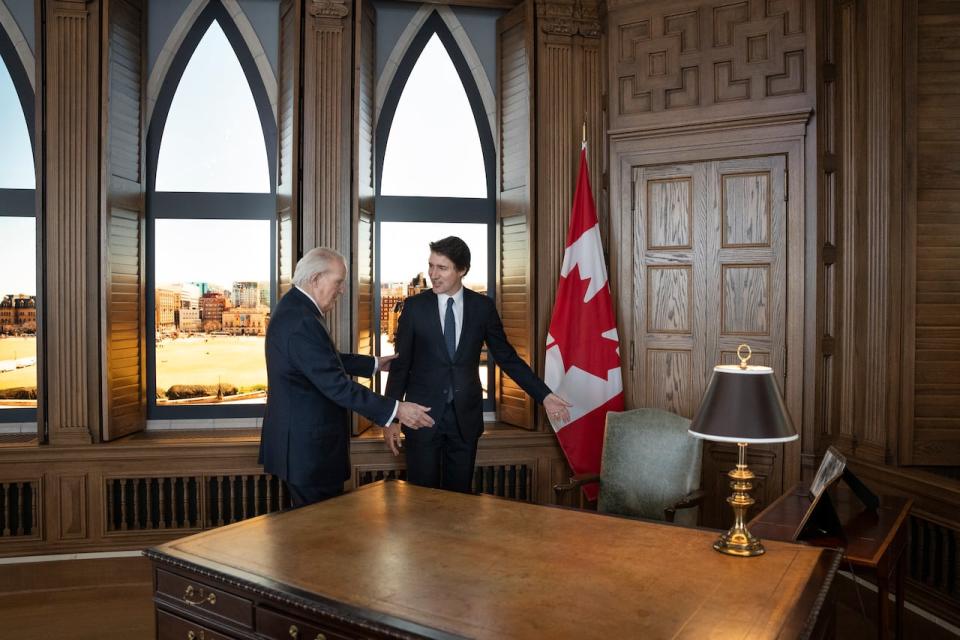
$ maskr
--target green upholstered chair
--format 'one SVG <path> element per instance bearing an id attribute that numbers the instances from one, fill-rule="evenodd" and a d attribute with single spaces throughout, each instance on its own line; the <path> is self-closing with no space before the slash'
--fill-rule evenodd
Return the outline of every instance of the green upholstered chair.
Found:
<path id="1" fill-rule="evenodd" d="M 637 409 L 623 412 L 609 412 L 607 418 L 600 473 L 575 475 L 570 482 L 554 486 L 559 498 L 570 491 L 577 490 L 583 507 L 583 485 L 599 481 L 598 512 L 672 522 L 692 526 L 696 526 L 704 494 L 700 489 L 702 441 L 688 434 L 690 420 L 659 409 Z"/>

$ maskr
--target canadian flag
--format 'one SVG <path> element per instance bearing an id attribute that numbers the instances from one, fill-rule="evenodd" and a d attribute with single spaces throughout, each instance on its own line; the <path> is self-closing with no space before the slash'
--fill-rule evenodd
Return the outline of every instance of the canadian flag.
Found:
<path id="1" fill-rule="evenodd" d="M 600 471 L 601 452 L 607 412 L 624 410 L 624 399 L 616 321 L 604 260 L 598 220 L 590 183 L 584 143 L 580 155 L 579 174 L 554 309 L 546 341 L 545 382 L 554 391 L 571 403 L 570 420 L 562 424 L 549 417 L 570 466 L 576 474 Z M 596 498 L 597 485 L 587 485 L 585 492 L 590 499 Z"/>

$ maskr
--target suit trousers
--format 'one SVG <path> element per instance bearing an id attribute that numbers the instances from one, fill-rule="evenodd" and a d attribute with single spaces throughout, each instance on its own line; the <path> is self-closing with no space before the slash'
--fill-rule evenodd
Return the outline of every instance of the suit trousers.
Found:
<path id="1" fill-rule="evenodd" d="M 343 482 L 335 485 L 299 486 L 288 484 L 287 487 L 290 493 L 291 498 L 292 508 L 298 508 L 329 499 L 337 496 L 343 494 Z"/>
<path id="2" fill-rule="evenodd" d="M 472 494 L 472 484 L 478 439 L 466 440 L 462 437 L 453 403 L 447 403 L 440 420 L 432 428 L 421 428 L 411 435 L 411 430 L 405 430 L 407 436 L 405 440 L 407 467 L 407 480 L 414 485 Z"/>

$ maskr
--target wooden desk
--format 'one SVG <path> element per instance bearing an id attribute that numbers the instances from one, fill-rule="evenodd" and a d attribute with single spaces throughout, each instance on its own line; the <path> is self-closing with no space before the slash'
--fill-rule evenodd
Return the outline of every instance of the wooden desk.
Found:
<path id="1" fill-rule="evenodd" d="M 618 518 L 592 513 L 433 490 L 393 481 L 373 484 L 334 499 L 302 509 L 267 515 L 185 538 L 146 551 L 154 563 L 158 638 L 291 638 L 295 627 L 297 638 L 401 637 L 548 638 L 704 638 L 720 634 L 725 638 L 802 638 L 812 633 L 841 557 L 837 551 L 772 541 L 761 558 L 738 558 L 719 554 L 711 548 L 716 532 Z"/>
<path id="2" fill-rule="evenodd" d="M 845 538 L 822 536 L 805 540 L 809 544 L 825 547 L 844 547 L 844 558 L 854 566 L 866 569 L 874 575 L 878 589 L 878 638 L 890 638 L 890 584 L 895 584 L 896 603 L 894 627 L 898 638 L 903 638 L 903 594 L 906 565 L 906 550 L 908 539 L 907 519 L 913 499 L 891 496 L 880 496 L 880 508 L 875 511 L 867 510 L 848 487 L 839 484 L 829 494 L 845 533 Z M 750 532 L 764 540 L 792 540 L 792 536 L 810 503 L 808 487 L 804 482 L 799 484 L 772 503 L 749 523 Z"/>

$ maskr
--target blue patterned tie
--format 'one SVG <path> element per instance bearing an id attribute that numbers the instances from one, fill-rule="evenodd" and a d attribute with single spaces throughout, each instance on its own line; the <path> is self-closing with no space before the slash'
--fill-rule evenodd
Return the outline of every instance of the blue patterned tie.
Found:
<path id="1" fill-rule="evenodd" d="M 456 351 L 456 323 L 454 313 L 454 300 L 451 296 L 447 301 L 443 330 L 446 347 L 451 360 L 453 359 Z"/>

